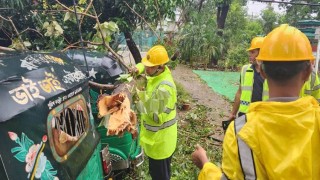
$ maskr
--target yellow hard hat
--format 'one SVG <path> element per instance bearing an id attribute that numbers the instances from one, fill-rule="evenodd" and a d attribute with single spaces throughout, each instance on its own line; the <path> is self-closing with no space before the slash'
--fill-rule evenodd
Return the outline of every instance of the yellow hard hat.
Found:
<path id="1" fill-rule="evenodd" d="M 296 28 L 288 25 L 289 24 L 283 24 L 273 30 L 267 35 L 265 39 L 262 47 L 260 50 L 258 57 L 256 57 L 257 60 L 266 61 L 297 61 L 310 60 L 314 60 L 315 58 L 312 53 L 311 45 L 306 35 Z"/>
<path id="2" fill-rule="evenodd" d="M 252 39 L 251 44 L 249 49 L 246 50 L 249 51 L 256 49 L 260 49 L 262 46 L 264 39 L 264 37 L 256 37 Z"/>
<path id="3" fill-rule="evenodd" d="M 148 67 L 150 67 L 164 64 L 168 62 L 169 61 L 169 57 L 167 52 L 165 48 L 161 45 L 157 45 L 155 46 L 154 46 L 148 51 L 146 56 L 141 60 L 142 64 Z"/>

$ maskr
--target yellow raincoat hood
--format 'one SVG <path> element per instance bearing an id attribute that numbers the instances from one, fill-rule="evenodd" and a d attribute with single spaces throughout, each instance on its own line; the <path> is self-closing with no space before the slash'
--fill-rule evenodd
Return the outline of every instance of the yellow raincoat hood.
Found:
<path id="1" fill-rule="evenodd" d="M 318 102 L 312 97 L 306 97 L 290 102 L 260 102 L 251 104 L 247 116 L 247 122 L 238 134 L 238 136 L 252 149 L 255 159 L 255 163 L 257 166 L 257 175 L 263 179 L 320 179 L 320 145 L 319 128 L 320 114 Z"/>

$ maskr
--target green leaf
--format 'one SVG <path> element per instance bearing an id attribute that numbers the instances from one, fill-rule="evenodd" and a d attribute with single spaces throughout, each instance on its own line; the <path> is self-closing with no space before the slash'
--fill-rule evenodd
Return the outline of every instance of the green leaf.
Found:
<path id="1" fill-rule="evenodd" d="M 119 29 L 116 23 L 115 23 L 111 21 L 107 24 L 107 28 L 112 31 L 115 32 L 117 32 Z"/>
<path id="2" fill-rule="evenodd" d="M 44 22 L 43 27 L 43 29 L 45 29 L 49 26 L 49 22 L 45 21 L 47 22 Z"/>
<path id="3" fill-rule="evenodd" d="M 198 115 L 194 113 L 191 113 L 190 115 L 193 120 L 197 120 L 198 119 Z"/>
<path id="4" fill-rule="evenodd" d="M 97 22 L 93 28 L 97 30 L 98 30 L 98 25 Z"/>
<path id="5" fill-rule="evenodd" d="M 70 17 L 71 17 L 69 12 L 67 12 L 64 17 L 64 22 L 70 19 Z"/>
<path id="6" fill-rule="evenodd" d="M 110 36 L 105 36 L 105 41 L 108 43 L 112 40 Z"/>
<path id="7" fill-rule="evenodd" d="M 55 29 L 59 34 L 59 35 L 63 34 L 63 30 L 61 26 L 58 24 L 55 25 Z"/>
<path id="8" fill-rule="evenodd" d="M 78 4 L 83 5 L 87 3 L 87 1 L 85 0 L 79 0 Z"/>
<path id="9" fill-rule="evenodd" d="M 105 22 L 100 24 L 100 28 L 106 30 L 104 29 L 108 29 L 108 22 Z"/>
<path id="10" fill-rule="evenodd" d="M 30 47 L 31 45 L 32 44 L 28 41 L 25 41 L 23 42 L 26 47 Z"/>
<path id="11" fill-rule="evenodd" d="M 133 77 L 129 77 L 127 78 L 128 82 L 131 82 L 133 79 Z"/>

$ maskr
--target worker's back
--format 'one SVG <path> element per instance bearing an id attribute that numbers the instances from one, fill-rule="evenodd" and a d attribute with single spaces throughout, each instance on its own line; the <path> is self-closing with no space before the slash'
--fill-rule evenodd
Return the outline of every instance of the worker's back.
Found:
<path id="1" fill-rule="evenodd" d="M 320 179 L 320 131 L 320 108 L 317 101 L 312 97 L 306 97 L 295 101 L 287 102 L 258 102 L 251 105 L 247 114 L 247 122 L 243 127 L 238 134 L 241 139 L 249 146 L 253 153 L 257 173 L 257 177 L 266 177 L 262 179 Z M 276 101 L 284 101 L 280 99 L 273 99 Z"/>

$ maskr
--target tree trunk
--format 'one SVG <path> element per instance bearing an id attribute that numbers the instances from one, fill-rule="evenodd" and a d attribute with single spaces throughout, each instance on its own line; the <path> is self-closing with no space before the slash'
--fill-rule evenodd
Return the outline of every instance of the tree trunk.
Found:
<path id="1" fill-rule="evenodd" d="M 198 12 L 199 14 L 201 10 L 204 2 L 206 0 L 200 0 L 199 5 Z"/>
<path id="2" fill-rule="evenodd" d="M 225 26 L 225 23 L 227 16 L 229 10 L 230 4 L 222 4 L 218 6 L 217 13 L 217 29 L 218 27 L 217 35 L 222 36 L 223 34 L 223 30 Z M 210 65 L 215 66 L 218 64 L 218 59 L 217 59 L 213 57 L 211 57 L 210 60 Z"/>
<path id="3" fill-rule="evenodd" d="M 224 35 L 222 30 L 224 29 L 226 19 L 229 9 L 230 5 L 228 4 L 224 4 L 220 6 L 218 6 L 217 19 L 218 32 L 216 33 L 220 36 Z"/>
<path id="4" fill-rule="evenodd" d="M 208 66 L 211 68 L 218 65 L 218 59 L 214 58 L 216 57 L 210 56 L 210 64 Z"/>
<path id="5" fill-rule="evenodd" d="M 125 31 L 124 33 L 124 37 L 125 35 L 127 45 L 134 59 L 136 64 L 140 63 L 142 58 L 141 59 L 141 55 L 139 49 L 138 49 L 136 44 L 133 39 L 131 33 L 129 31 Z"/>

